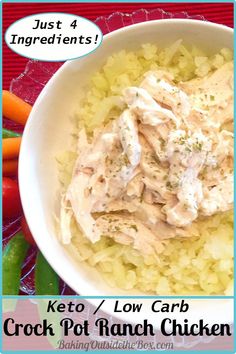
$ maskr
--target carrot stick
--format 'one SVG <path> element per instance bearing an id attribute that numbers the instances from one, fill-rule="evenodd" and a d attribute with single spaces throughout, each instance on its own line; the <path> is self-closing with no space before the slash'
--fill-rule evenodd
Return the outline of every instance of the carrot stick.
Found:
<path id="1" fill-rule="evenodd" d="M 30 105 L 12 93 L 6 90 L 2 90 L 2 106 L 3 116 L 23 125 L 25 125 L 26 122 L 32 108 L 31 105 Z"/>
<path id="2" fill-rule="evenodd" d="M 4 160 L 3 163 L 3 176 L 15 176 L 17 174 L 18 168 L 18 160 L 16 159 L 12 160 Z"/>
<path id="3" fill-rule="evenodd" d="M 10 159 L 17 158 L 19 154 L 20 146 L 22 137 L 16 137 L 14 138 L 10 138 L 2 139 L 2 153 L 3 159 Z"/>

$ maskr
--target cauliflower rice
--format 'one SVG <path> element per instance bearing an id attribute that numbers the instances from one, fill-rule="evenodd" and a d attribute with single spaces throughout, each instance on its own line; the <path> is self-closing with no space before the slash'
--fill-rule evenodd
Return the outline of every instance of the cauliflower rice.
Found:
<path id="1" fill-rule="evenodd" d="M 157 256 L 147 255 L 142 255 L 131 247 L 116 243 L 112 238 L 104 237 L 93 245 L 82 233 L 74 219 L 71 223 L 72 243 L 78 253 L 79 259 L 94 267 L 101 273 L 108 284 L 113 287 L 118 287 L 126 290 L 137 289 L 147 294 L 170 295 L 231 295 L 233 291 L 233 212 L 227 212 L 192 223 L 191 237 L 185 238 L 177 238 L 165 240 L 166 246 L 164 252 Z M 161 50 L 154 44 L 144 44 L 141 49 L 134 52 L 121 51 L 109 57 L 101 70 L 93 75 L 91 84 L 76 119 L 76 132 L 84 124 L 88 134 L 92 135 L 93 130 L 121 113 L 122 107 L 119 96 L 124 88 L 139 84 L 144 73 L 148 71 L 163 68 L 167 69 L 174 74 L 176 82 L 189 80 L 195 77 L 203 77 L 232 59 L 232 52 L 225 47 L 218 53 L 210 57 L 196 47 L 185 47 L 180 39 L 169 47 Z M 73 148 L 57 157 L 59 169 L 59 177 L 63 192 L 69 184 L 72 176 L 72 171 L 77 154 Z"/>

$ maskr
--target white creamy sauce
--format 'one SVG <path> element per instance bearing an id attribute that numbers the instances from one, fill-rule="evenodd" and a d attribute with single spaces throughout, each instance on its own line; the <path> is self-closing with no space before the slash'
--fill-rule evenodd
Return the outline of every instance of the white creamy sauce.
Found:
<path id="1" fill-rule="evenodd" d="M 85 130 L 81 130 L 78 141 L 78 155 L 71 182 L 61 204 L 61 232 L 63 243 L 70 243 L 70 220 L 73 215 L 84 234 L 92 242 L 98 241 L 102 235 L 112 237 L 118 243 L 130 245 L 144 253 L 160 253 L 163 249 L 163 240 L 179 236 L 183 237 L 188 236 L 187 230 L 198 217 L 211 215 L 232 209 L 233 201 L 233 133 L 225 129 L 225 124 L 231 124 L 233 120 L 233 63 L 227 63 L 213 73 L 202 79 L 196 79 L 176 85 L 168 72 L 163 71 L 147 72 L 139 87 L 129 87 L 124 90 L 122 98 L 127 107 L 121 115 L 97 132 L 89 144 Z"/>

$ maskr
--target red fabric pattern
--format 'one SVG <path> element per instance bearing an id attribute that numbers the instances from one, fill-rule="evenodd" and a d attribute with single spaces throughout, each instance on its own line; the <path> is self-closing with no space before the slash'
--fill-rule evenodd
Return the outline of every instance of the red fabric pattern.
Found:
<path id="1" fill-rule="evenodd" d="M 160 8 L 168 12 L 177 12 L 186 11 L 190 16 L 197 15 L 203 15 L 207 20 L 233 27 L 233 3 L 169 3 L 171 4 L 163 3 L 111 3 L 106 3 L 3 3 L 3 35 L 8 27 L 17 20 L 25 16 L 43 12 L 54 12 L 54 11 L 71 13 L 85 17 L 91 20 L 95 20 L 98 16 L 107 16 L 116 11 L 129 13 L 142 8 L 149 10 Z M 8 89 L 12 79 L 18 76 L 24 69 L 28 59 L 18 55 L 9 49 L 3 39 L 3 88 Z"/>

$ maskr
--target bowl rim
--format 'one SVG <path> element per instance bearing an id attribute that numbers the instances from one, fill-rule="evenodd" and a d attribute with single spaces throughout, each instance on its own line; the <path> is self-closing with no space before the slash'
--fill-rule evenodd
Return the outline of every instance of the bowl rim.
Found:
<path id="1" fill-rule="evenodd" d="M 72 60 L 69 60 L 64 63 L 49 80 L 39 95 L 34 104 L 24 130 L 19 157 L 19 165 L 18 170 L 19 182 L 19 186 L 22 205 L 27 222 L 39 249 L 57 274 L 77 293 L 76 287 L 71 278 L 67 278 L 62 265 L 54 262 L 54 254 L 48 251 L 47 246 L 43 241 L 42 237 L 40 237 L 40 232 L 35 229 L 33 221 L 29 217 L 30 204 L 28 201 L 28 196 L 25 192 L 27 189 L 24 179 L 25 169 L 24 171 L 23 161 L 25 158 L 27 142 L 30 131 L 31 125 L 34 119 L 34 115 L 37 110 L 39 105 L 42 103 L 48 89 L 50 89 L 50 86 L 72 62 L 79 61 L 80 58 Z M 229 35 L 233 35 L 233 29 L 224 25 L 195 19 L 186 19 L 172 18 L 170 19 L 165 19 L 151 20 L 134 24 L 124 27 L 118 29 L 105 35 L 104 36 L 103 42 L 107 42 L 113 37 L 119 36 L 122 33 L 135 30 L 138 27 L 148 27 L 166 23 L 166 24 L 171 23 L 186 24 L 198 27 L 213 28 L 228 32 Z M 80 289 L 80 296 L 86 297 L 86 289 Z M 150 295 L 143 295 L 142 298 L 148 298 L 153 297 Z M 129 298 L 136 297 L 136 295 L 130 295 Z M 100 297 L 106 296 L 101 294 Z M 117 294 L 117 298 L 121 297 Z M 99 298 L 99 295 L 95 296 Z"/>

